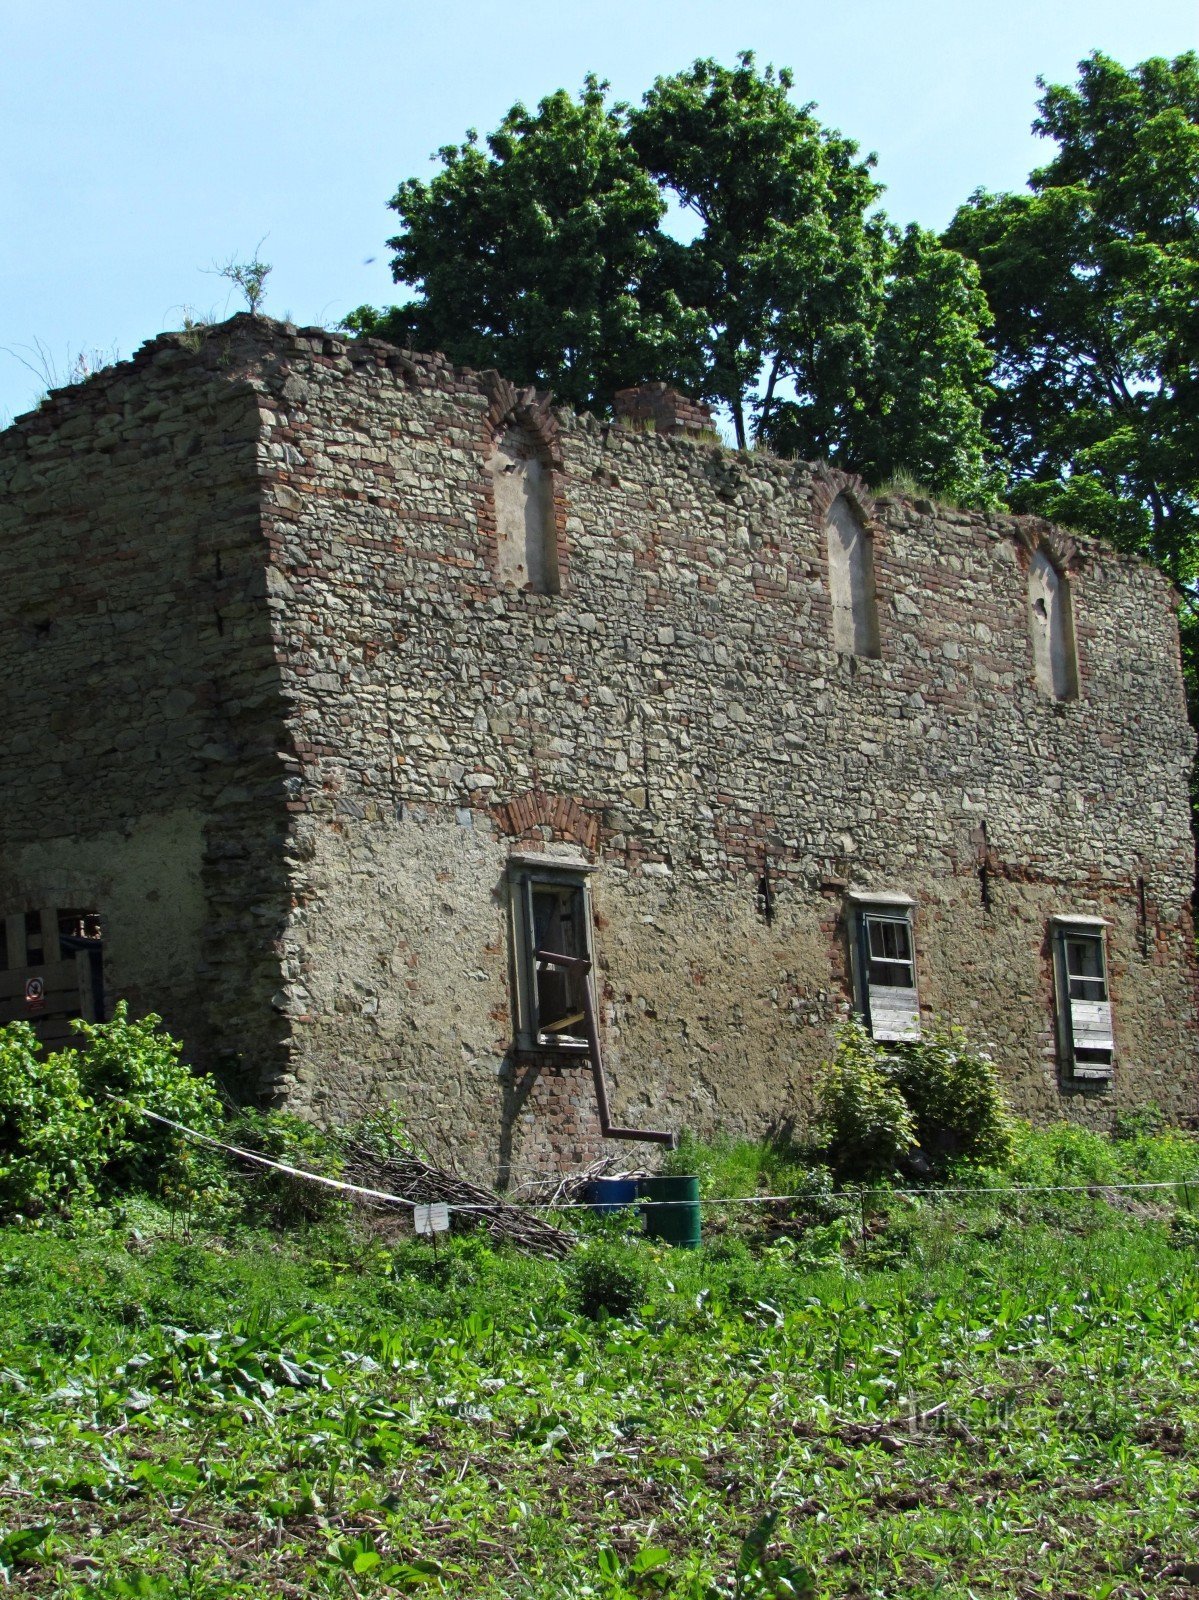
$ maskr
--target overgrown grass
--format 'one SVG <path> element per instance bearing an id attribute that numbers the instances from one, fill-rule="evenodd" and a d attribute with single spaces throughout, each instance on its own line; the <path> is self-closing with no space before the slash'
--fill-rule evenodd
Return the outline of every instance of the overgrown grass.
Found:
<path id="1" fill-rule="evenodd" d="M 102 1222 L 0 1231 L 0 1567 L 23 1593 L 46 1596 L 366 1596 L 412 1592 L 491 1597 L 783 1596 L 771 1554 L 810 1569 L 823 1596 L 1180 1596 L 1197 1560 L 1199 1232 L 1172 1224 L 1169 1192 L 1117 1206 L 1118 1192 L 1047 1197 L 978 1194 L 938 1201 L 875 1192 L 846 1204 L 791 1153 L 729 1143 L 693 1154 L 712 1195 L 809 1187 L 798 1209 L 717 1210 L 703 1250 L 673 1253 L 625 1236 L 619 1219 L 590 1226 L 573 1261 L 556 1266 L 486 1249 L 475 1236 L 391 1242 L 336 1221 L 283 1234 L 241 1228 L 191 1232 L 145 1202 Z M 1196 1146 L 1181 1136 L 1108 1142 L 1057 1130 L 1021 1138 L 1012 1172 L 1025 1180 L 1108 1184 L 1142 1174 L 1194 1175 Z M 735 1578 L 737 1553 L 765 1513 L 778 1516 L 761 1563 Z"/>

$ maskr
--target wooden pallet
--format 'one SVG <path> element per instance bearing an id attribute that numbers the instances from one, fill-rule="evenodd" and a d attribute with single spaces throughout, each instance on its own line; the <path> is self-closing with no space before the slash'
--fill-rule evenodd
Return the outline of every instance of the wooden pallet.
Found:
<path id="1" fill-rule="evenodd" d="M 15 1021 L 30 1021 L 45 1044 L 61 1044 L 77 1037 L 70 1025 L 71 1019 L 99 1020 L 99 1006 L 92 948 L 80 949 L 63 958 L 59 932 L 59 914 L 56 908 L 42 908 L 37 914 L 41 937 L 40 958 L 36 938 L 28 938 L 26 913 L 18 913 L 5 918 L 7 967 L 0 971 L 0 1026 Z M 41 983 L 41 994 L 36 1002 L 29 997 L 29 985 L 34 982 Z"/>

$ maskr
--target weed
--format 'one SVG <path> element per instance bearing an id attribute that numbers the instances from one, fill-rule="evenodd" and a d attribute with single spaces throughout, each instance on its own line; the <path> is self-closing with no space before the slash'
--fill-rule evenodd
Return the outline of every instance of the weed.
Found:
<path id="1" fill-rule="evenodd" d="M 344 1151 L 340 1141 L 302 1118 L 282 1112 L 265 1113 L 244 1107 L 226 1127 L 223 1137 L 229 1144 L 258 1153 L 276 1162 L 333 1177 L 339 1176 L 344 1166 Z M 271 1168 L 243 1164 L 237 1182 L 245 1215 L 256 1225 L 290 1228 L 328 1221 L 345 1210 L 345 1202 L 337 1191 Z"/>
<path id="2" fill-rule="evenodd" d="M 627 1318 L 638 1306 L 644 1295 L 644 1275 L 630 1250 L 620 1251 L 609 1245 L 600 1242 L 577 1252 L 571 1264 L 571 1300 L 577 1310 L 584 1316 L 593 1320 L 605 1317 Z"/>
<path id="3" fill-rule="evenodd" d="M 0 348 L 28 370 L 40 384 L 41 392 L 38 403 L 44 403 L 52 392 L 60 388 L 77 385 L 110 368 L 121 359 L 117 345 L 104 349 L 93 347 L 74 350 L 68 347 L 61 367 L 49 345 L 36 337 L 32 345 Z"/>
<path id="4" fill-rule="evenodd" d="M 1154 1101 L 1140 1107 L 1119 1112 L 1115 1117 L 1113 1135 L 1116 1140 L 1131 1140 L 1158 1136 L 1166 1127 L 1166 1119 L 1158 1105 Z"/>
<path id="5" fill-rule="evenodd" d="M 42 1600 L 171 1595 L 216 1600 L 420 1593 L 528 1600 L 590 1595 L 606 1600 L 789 1600 L 812 1594 L 995 1596 L 1033 1591 L 1140 1598 L 1164 1592 L 1160 1575 L 1199 1562 L 1194 1394 L 1199 1377 L 1199 1272 L 1192 1217 L 1127 1212 L 1083 1192 L 1044 1208 L 1030 1196 L 895 1194 L 878 1187 L 850 1214 L 780 1234 L 756 1223 L 686 1252 L 594 1234 L 567 1264 L 519 1258 L 474 1235 L 383 1244 L 340 1215 L 290 1231 L 216 1227 L 182 1240 L 163 1206 L 138 1195 L 76 1229 L 0 1227 L 0 1581 Z M 1111 1143 L 1019 1129 L 1017 1169 L 1140 1172 L 1195 1158 L 1194 1142 L 1176 1134 Z M 776 1154 L 693 1150 L 715 1186 L 756 1168 L 761 1189 Z M 841 1203 L 816 1181 L 816 1203 Z"/>
<path id="6" fill-rule="evenodd" d="M 223 266 L 214 266 L 213 270 L 239 290 L 245 298 L 247 308 L 252 316 L 257 314 L 265 296 L 266 281 L 274 268 L 260 259 L 259 253 L 266 238 L 259 240 L 251 260 L 242 262 L 232 256 Z"/>
<path id="7" fill-rule="evenodd" d="M 1175 1248 L 1192 1251 L 1199 1250 L 1199 1216 L 1190 1211 L 1180 1210 L 1172 1216 L 1170 1228 L 1170 1242 Z"/>

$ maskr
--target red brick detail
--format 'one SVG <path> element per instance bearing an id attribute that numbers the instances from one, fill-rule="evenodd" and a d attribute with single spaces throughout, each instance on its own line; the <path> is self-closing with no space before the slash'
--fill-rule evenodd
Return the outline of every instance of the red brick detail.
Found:
<path id="1" fill-rule="evenodd" d="M 576 1171 L 596 1161 L 604 1153 L 590 1064 L 548 1060 L 521 1064 L 517 1069 L 517 1107 L 512 1121 L 513 1146 L 519 1168 L 547 1173 Z"/>
<path id="2" fill-rule="evenodd" d="M 599 845 L 600 821 L 598 812 L 569 796 L 551 795 L 539 790 L 531 790 L 491 808 L 491 814 L 500 832 L 512 838 L 534 837 L 577 844 L 589 853 L 594 853 Z"/>
<path id="3" fill-rule="evenodd" d="M 491 439 L 495 441 L 508 427 L 515 426 L 525 429 L 538 443 L 544 465 L 556 471 L 561 471 L 563 463 L 558 420 L 552 408 L 553 398 L 550 391 L 538 391 L 531 387 L 518 388 L 494 370 L 481 374 L 484 393 L 488 400 L 488 423 Z"/>
<path id="4" fill-rule="evenodd" d="M 1032 556 L 1039 550 L 1043 550 L 1047 558 L 1059 572 L 1069 574 L 1078 571 L 1083 563 L 1081 553 L 1075 541 L 1061 529 L 1037 517 L 1024 516 L 1014 519 L 1015 544 L 1017 555 L 1023 570 L 1027 571 Z"/>
<path id="5" fill-rule="evenodd" d="M 663 381 L 645 383 L 617 391 L 614 400 L 614 413 L 617 421 L 641 430 L 651 427 L 658 433 L 710 434 L 714 432 L 711 410 L 706 402 L 691 400 Z"/>
<path id="6" fill-rule="evenodd" d="M 871 491 L 860 476 L 846 473 L 821 461 L 815 470 L 811 491 L 813 522 L 818 528 L 822 527 L 828 512 L 835 500 L 842 495 L 847 499 L 866 532 L 874 537 L 882 530 Z"/>

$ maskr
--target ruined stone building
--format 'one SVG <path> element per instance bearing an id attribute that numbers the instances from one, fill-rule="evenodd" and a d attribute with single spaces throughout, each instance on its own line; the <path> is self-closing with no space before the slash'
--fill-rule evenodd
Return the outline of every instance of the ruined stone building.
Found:
<path id="1" fill-rule="evenodd" d="M 332 1122 L 394 1099 L 416 1132 L 491 1177 L 588 1158 L 599 1148 L 596 1046 L 608 1078 L 608 1120 L 635 1129 L 758 1132 L 803 1124 L 838 1021 L 853 1006 L 881 1038 L 909 1038 L 943 1015 L 992 1048 L 1018 1110 L 1107 1124 L 1118 1110 L 1153 1100 L 1176 1118 L 1198 1109 L 1188 779 L 1191 760 L 1171 590 L 1156 570 L 1103 544 L 1029 520 L 882 497 L 833 470 L 721 449 L 703 409 L 654 384 L 620 395 L 613 424 L 555 411 L 540 397 L 432 357 L 243 316 L 199 334 L 161 336 L 127 362 L 53 397 L 1 436 L 0 1022 L 24 1015 L 56 1039 L 72 1014 L 103 1015 L 119 997 L 162 1014 L 193 1057 L 255 1093 Z"/>

